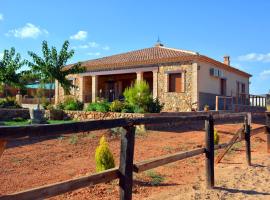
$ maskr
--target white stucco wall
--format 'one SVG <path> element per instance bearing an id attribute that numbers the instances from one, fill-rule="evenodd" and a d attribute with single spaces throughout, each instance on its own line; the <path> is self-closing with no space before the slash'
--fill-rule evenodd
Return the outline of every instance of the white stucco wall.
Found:
<path id="1" fill-rule="evenodd" d="M 198 92 L 201 92 L 213 94 L 220 94 L 220 83 L 220 78 L 211 76 L 210 73 L 210 68 L 217 68 L 223 71 L 224 75 L 224 79 L 225 77 L 227 79 L 226 84 L 226 88 L 227 86 L 226 92 L 227 96 L 230 96 L 231 94 L 235 95 L 236 94 L 237 86 L 237 81 L 244 83 L 245 83 L 246 86 L 245 91 L 246 94 L 249 94 L 249 78 L 240 75 L 230 71 L 227 71 L 211 64 L 207 63 L 201 63 L 203 62 L 199 63 L 200 68 L 198 71 Z M 240 86 L 240 90 L 241 92 L 241 88 Z"/>

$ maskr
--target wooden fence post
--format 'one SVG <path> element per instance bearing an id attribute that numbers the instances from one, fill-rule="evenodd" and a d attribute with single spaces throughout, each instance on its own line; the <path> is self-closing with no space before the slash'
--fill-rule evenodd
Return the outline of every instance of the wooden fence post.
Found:
<path id="1" fill-rule="evenodd" d="M 267 152 L 270 153 L 270 112 L 266 112 L 266 127 L 267 141 Z"/>
<path id="2" fill-rule="evenodd" d="M 120 176 L 119 184 L 120 188 L 120 200 L 130 200 L 132 199 L 132 195 L 133 175 L 133 161 L 134 153 L 135 133 L 135 126 L 131 125 L 131 126 L 124 127 L 127 131 L 121 135 L 121 145 L 120 160 L 120 164 L 119 168 Z"/>
<path id="3" fill-rule="evenodd" d="M 251 118 L 251 114 L 249 113 L 245 116 L 244 123 L 244 131 L 245 135 L 246 151 L 246 157 L 247 163 L 250 167 L 251 165 L 251 153 L 250 138 L 250 130 Z"/>
<path id="4" fill-rule="evenodd" d="M 205 125 L 206 137 L 205 135 L 206 150 L 205 154 L 206 158 L 206 180 L 207 188 L 211 189 L 212 188 L 214 187 L 214 123 L 213 116 L 211 115 L 208 116 L 210 117 L 206 120 L 205 121 Z"/>

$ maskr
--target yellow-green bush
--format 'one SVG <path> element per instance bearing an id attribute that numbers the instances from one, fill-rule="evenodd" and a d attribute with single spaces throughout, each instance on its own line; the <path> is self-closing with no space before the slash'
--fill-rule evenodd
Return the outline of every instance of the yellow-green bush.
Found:
<path id="1" fill-rule="evenodd" d="M 219 144 L 219 135 L 217 130 L 214 130 L 214 144 L 217 145 Z"/>
<path id="2" fill-rule="evenodd" d="M 95 155 L 96 167 L 96 171 L 99 172 L 115 167 L 115 163 L 114 160 L 113 155 L 110 150 L 107 142 L 105 136 L 102 136 L 100 140 L 100 144 L 99 145 L 96 149 Z"/>

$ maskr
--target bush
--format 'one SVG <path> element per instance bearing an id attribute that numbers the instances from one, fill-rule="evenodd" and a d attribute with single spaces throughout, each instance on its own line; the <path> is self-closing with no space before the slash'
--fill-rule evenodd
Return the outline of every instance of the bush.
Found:
<path id="1" fill-rule="evenodd" d="M 134 106 L 130 105 L 126 103 L 124 103 L 123 106 L 122 111 L 120 112 L 125 113 L 134 113 Z"/>
<path id="2" fill-rule="evenodd" d="M 110 111 L 113 112 L 121 112 L 124 107 L 124 105 L 121 101 L 117 100 L 114 100 L 110 105 Z"/>
<path id="3" fill-rule="evenodd" d="M 110 150 L 107 142 L 105 136 L 102 136 L 100 140 L 100 144 L 99 145 L 96 149 L 95 155 L 96 167 L 96 171 L 99 172 L 115 167 L 115 165 L 113 155 Z"/>
<path id="4" fill-rule="evenodd" d="M 84 104 L 78 100 L 73 98 L 74 97 L 67 97 L 63 102 L 58 104 L 57 107 L 57 109 L 66 110 L 83 110 L 83 108 Z"/>
<path id="5" fill-rule="evenodd" d="M 160 102 L 158 98 L 154 99 L 152 98 L 148 105 L 148 112 L 153 113 L 160 113 L 164 106 L 164 103 L 160 103 Z"/>
<path id="6" fill-rule="evenodd" d="M 219 144 L 219 135 L 217 130 L 214 130 L 214 144 L 217 145 Z"/>
<path id="7" fill-rule="evenodd" d="M 104 112 L 108 112 L 110 109 L 110 103 L 106 101 L 100 101 L 98 102 L 94 102 L 89 104 L 86 110 L 87 111 L 91 111 Z"/>
<path id="8" fill-rule="evenodd" d="M 41 100 L 41 104 L 43 108 L 43 109 L 47 110 L 49 105 L 50 105 L 50 103 L 46 98 L 42 98 Z"/>
<path id="9" fill-rule="evenodd" d="M 15 98 L 11 97 L 6 97 L 5 99 L 1 99 L 0 102 L 0 108 L 21 108 L 21 106 L 16 102 Z"/>
<path id="10" fill-rule="evenodd" d="M 137 81 L 134 85 L 125 89 L 124 94 L 125 99 L 126 103 L 134 107 L 136 111 L 145 112 L 147 111 L 147 106 L 151 101 L 152 96 L 150 90 L 149 85 L 144 81 Z"/>

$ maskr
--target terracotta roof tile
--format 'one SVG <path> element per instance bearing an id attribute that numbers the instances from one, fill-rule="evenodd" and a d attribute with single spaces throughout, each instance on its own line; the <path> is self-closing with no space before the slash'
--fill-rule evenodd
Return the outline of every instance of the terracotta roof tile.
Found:
<path id="1" fill-rule="evenodd" d="M 184 57 L 197 55 L 196 54 L 195 52 L 173 49 L 160 46 L 154 46 L 156 47 L 147 48 L 139 50 L 129 52 L 96 59 L 91 60 L 83 62 L 82 61 L 82 65 L 86 67 L 87 71 L 96 71 L 109 70 L 123 68 L 128 68 L 133 66 L 153 64 L 156 64 L 164 62 L 168 62 L 169 59 Z"/>
<path id="2" fill-rule="evenodd" d="M 82 66 L 86 67 L 87 71 L 91 72 L 100 71 L 112 70 L 121 69 L 135 68 L 144 66 L 144 67 L 153 65 L 158 64 L 175 62 L 182 61 L 191 61 L 196 60 L 211 63 L 219 66 L 227 70 L 233 71 L 244 76 L 250 77 L 251 75 L 245 72 L 244 72 L 220 62 L 206 56 L 204 56 L 192 51 L 187 51 L 178 49 L 168 48 L 160 45 L 149 48 L 142 49 L 114 55 L 97 59 L 82 62 Z M 70 65 L 66 66 L 69 67 Z"/>

